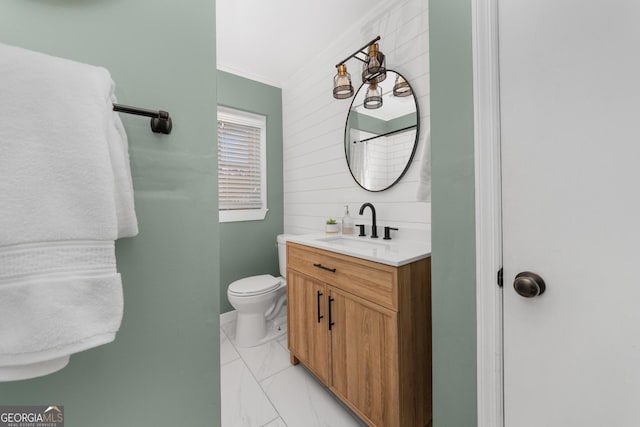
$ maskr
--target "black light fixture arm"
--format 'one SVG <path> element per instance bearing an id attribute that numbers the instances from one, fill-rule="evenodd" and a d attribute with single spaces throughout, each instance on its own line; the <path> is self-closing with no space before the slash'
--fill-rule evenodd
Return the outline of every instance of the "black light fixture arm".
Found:
<path id="1" fill-rule="evenodd" d="M 358 141 L 353 141 L 354 145 L 355 144 L 359 142 L 362 143 L 367 142 L 371 140 L 401 132 L 417 127 L 417 125 L 413 125 L 407 127 L 388 132 L 383 134 L 378 135 Z"/>
<path id="2" fill-rule="evenodd" d="M 362 62 L 367 62 L 366 59 L 363 59 L 355 55 L 360 54 L 368 55 L 365 51 L 365 49 L 374 43 L 381 39 L 381 38 L 382 37 L 378 36 L 372 40 L 365 45 L 337 64 L 336 63 L 336 68 L 348 61 L 349 59 L 354 58 L 358 59 Z"/>
<path id="3" fill-rule="evenodd" d="M 170 134 L 172 129 L 172 121 L 169 112 L 161 110 L 156 111 L 135 107 L 128 106 L 120 104 L 113 104 L 113 110 L 117 112 L 121 112 L 129 114 L 151 117 L 151 128 L 153 132 L 166 134 Z"/>

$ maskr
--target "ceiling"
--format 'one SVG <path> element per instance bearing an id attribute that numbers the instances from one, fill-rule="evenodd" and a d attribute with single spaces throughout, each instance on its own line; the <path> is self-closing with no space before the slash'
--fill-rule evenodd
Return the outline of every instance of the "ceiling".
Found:
<path id="1" fill-rule="evenodd" d="M 282 88 L 288 77 L 296 71 L 302 61 L 313 56 L 314 52 L 320 50 L 345 31 L 351 23 L 356 22 L 373 7 L 387 0 L 334 0 L 312 1 L 290 0 L 216 0 L 217 59 L 218 69 Z"/>

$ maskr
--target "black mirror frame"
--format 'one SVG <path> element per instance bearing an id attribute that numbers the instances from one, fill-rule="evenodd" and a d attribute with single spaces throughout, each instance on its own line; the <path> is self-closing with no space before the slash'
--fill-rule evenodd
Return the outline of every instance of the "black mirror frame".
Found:
<path id="1" fill-rule="evenodd" d="M 395 70 L 387 69 L 387 73 L 391 72 L 401 76 L 406 81 L 410 88 L 416 109 L 416 135 L 411 154 L 404 169 L 397 179 L 387 187 L 377 190 L 372 190 L 365 187 L 357 180 L 353 173 L 348 160 L 347 141 L 347 137 L 349 118 L 350 113 L 358 94 L 366 84 L 363 82 L 355 93 L 350 104 L 345 122 L 344 131 L 343 142 L 345 153 L 344 158 L 350 173 L 354 181 L 363 189 L 370 192 L 379 192 L 387 190 L 399 182 L 406 173 L 411 165 L 417 149 L 420 133 L 420 110 L 418 100 L 415 94 L 415 92 L 408 79 L 403 75 Z"/>

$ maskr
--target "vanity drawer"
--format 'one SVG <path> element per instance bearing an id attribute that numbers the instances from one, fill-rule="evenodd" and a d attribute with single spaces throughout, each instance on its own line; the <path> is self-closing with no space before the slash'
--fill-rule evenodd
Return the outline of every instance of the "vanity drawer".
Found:
<path id="1" fill-rule="evenodd" d="M 316 278 L 328 284 L 383 306 L 397 311 L 397 269 L 391 266 L 360 259 L 290 242 L 287 242 L 287 267 Z"/>

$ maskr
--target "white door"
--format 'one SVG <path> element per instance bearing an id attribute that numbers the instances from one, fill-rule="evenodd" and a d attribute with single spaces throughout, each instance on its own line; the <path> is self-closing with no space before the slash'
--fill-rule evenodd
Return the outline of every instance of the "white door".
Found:
<path id="1" fill-rule="evenodd" d="M 505 427 L 640 427 L 640 0 L 500 0 L 499 5 L 499 30 L 503 196 Z M 527 271 L 537 273 L 546 283 L 545 293 L 528 299 L 515 292 L 513 284 L 516 274 Z"/>

